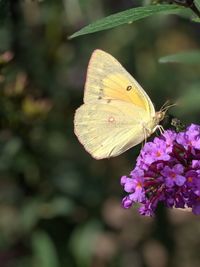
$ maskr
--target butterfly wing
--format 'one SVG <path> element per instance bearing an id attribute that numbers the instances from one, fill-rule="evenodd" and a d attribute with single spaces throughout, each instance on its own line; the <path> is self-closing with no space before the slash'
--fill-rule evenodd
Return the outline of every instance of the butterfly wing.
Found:
<path id="1" fill-rule="evenodd" d="M 133 77 L 126 71 L 123 67 L 114 57 L 107 53 L 101 50 L 95 50 L 92 55 L 89 63 L 85 87 L 84 99 L 84 103 L 98 103 L 98 101 L 103 99 L 107 100 L 112 99 L 119 100 L 131 103 L 139 107 L 144 109 L 149 115 L 151 117 L 155 115 L 155 110 L 153 105 L 150 99 L 146 93 Z"/>
<path id="2" fill-rule="evenodd" d="M 75 128 L 75 133 L 80 141 L 84 146 L 85 148 L 94 158 L 99 159 L 112 157 L 120 154 L 127 150 L 131 147 L 136 145 L 144 140 L 145 136 L 143 126 L 149 119 L 146 112 L 141 108 L 132 104 L 123 101 L 117 100 L 111 100 L 108 104 L 106 100 L 102 100 L 97 103 L 92 103 L 84 104 L 78 108 L 75 114 L 74 124 Z"/>

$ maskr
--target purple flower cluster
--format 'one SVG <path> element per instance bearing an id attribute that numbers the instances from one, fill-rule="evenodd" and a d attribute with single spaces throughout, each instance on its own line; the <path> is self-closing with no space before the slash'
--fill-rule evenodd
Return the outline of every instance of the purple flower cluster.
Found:
<path id="1" fill-rule="evenodd" d="M 140 203 L 141 205 L 139 209 L 140 214 L 148 216 L 153 216 L 159 202 L 163 202 L 167 208 L 192 208 L 192 212 L 198 216 L 200 213 L 200 125 L 191 124 L 186 130 L 178 133 L 171 130 L 167 130 L 159 138 L 157 137 L 151 142 L 146 143 L 142 149 L 137 160 L 136 166 L 128 178 L 127 176 L 121 176 L 121 185 L 128 194 L 123 198 L 122 203 L 125 208 L 129 208 L 135 203 Z"/>

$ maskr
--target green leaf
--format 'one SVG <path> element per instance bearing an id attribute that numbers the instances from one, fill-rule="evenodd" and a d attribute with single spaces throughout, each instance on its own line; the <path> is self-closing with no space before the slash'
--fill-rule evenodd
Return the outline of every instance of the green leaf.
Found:
<path id="1" fill-rule="evenodd" d="M 54 244 L 53 243 L 49 236 L 43 231 L 38 231 L 34 233 L 32 237 L 33 257 L 33 267 L 58 267 L 59 265 L 58 259 Z"/>
<path id="2" fill-rule="evenodd" d="M 194 2 L 199 11 L 200 11 L 200 0 L 194 0 Z"/>
<path id="3" fill-rule="evenodd" d="M 166 14 L 171 14 L 178 13 L 185 8 L 181 7 L 180 7 L 176 5 L 163 4 L 161 5 L 149 5 L 147 6 L 134 8 L 114 14 L 96 21 L 96 22 L 93 23 L 86 26 L 80 30 L 76 32 L 69 37 L 69 39 L 71 39 L 78 36 L 92 33 L 112 28 L 116 27 L 120 25 L 131 23 L 140 19 L 151 16 L 151 15 L 163 13 Z"/>
<path id="4" fill-rule="evenodd" d="M 200 19 L 198 15 L 196 13 L 195 16 L 192 17 L 191 19 L 193 22 L 200 23 Z M 194 3 L 196 7 L 199 11 L 200 14 L 200 0 L 194 0 Z M 194 15 L 194 13 L 192 14 Z"/>
<path id="5" fill-rule="evenodd" d="M 74 203 L 69 199 L 65 197 L 56 197 L 50 201 L 49 202 L 45 202 L 41 201 L 38 199 L 34 199 L 30 200 L 25 203 L 21 213 L 21 219 L 24 231 L 30 231 L 37 223 L 41 218 L 45 218 L 48 219 L 53 218 L 57 216 L 65 216 L 70 215 L 73 211 L 75 207 Z"/>
<path id="6" fill-rule="evenodd" d="M 200 23 L 200 18 L 196 17 L 192 19 L 193 22 Z"/>
<path id="7" fill-rule="evenodd" d="M 101 231 L 101 224 L 97 221 L 90 221 L 85 224 L 78 227 L 73 232 L 71 239 L 69 243 L 70 247 L 70 249 L 72 252 L 76 261 L 77 266 L 80 267 L 91 266 L 92 255 L 94 251 L 94 248 L 96 244 L 97 237 Z"/>
<path id="8" fill-rule="evenodd" d="M 198 122 L 199 114 L 199 108 L 200 96 L 200 92 L 199 87 L 200 89 L 200 85 L 199 83 L 193 84 L 188 86 L 188 85 L 184 88 L 181 96 L 178 100 L 178 104 L 173 111 L 174 115 L 181 119 L 184 118 L 184 122 L 192 123 L 191 122 L 191 117 L 192 115 L 194 119 L 196 117 Z"/>
<path id="9" fill-rule="evenodd" d="M 176 54 L 164 56 L 159 59 L 159 63 L 177 63 L 194 64 L 200 64 L 200 51 L 196 50 L 192 50 L 194 51 L 185 52 L 181 52 Z"/>

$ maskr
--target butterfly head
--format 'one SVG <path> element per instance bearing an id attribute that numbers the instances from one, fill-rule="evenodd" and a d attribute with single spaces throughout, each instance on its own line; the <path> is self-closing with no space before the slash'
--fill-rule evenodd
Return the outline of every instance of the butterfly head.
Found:
<path id="1" fill-rule="evenodd" d="M 155 123 L 157 124 L 164 119 L 166 112 L 167 111 L 163 111 L 161 110 L 157 112 L 156 113 L 155 120 L 156 122 Z"/>
<path id="2" fill-rule="evenodd" d="M 158 128 L 156 127 L 160 124 L 160 120 L 161 122 L 164 118 L 166 113 L 166 111 L 159 110 L 161 111 L 156 112 L 155 117 L 153 119 L 153 127 L 155 127 L 153 131 L 156 129 Z"/>
<path id="3" fill-rule="evenodd" d="M 155 121 L 156 124 L 160 124 L 158 123 L 163 120 L 165 116 L 165 115 L 169 108 L 175 106 L 176 104 L 176 103 L 174 104 L 170 104 L 170 106 L 168 101 L 161 107 L 160 111 L 156 112 Z"/>

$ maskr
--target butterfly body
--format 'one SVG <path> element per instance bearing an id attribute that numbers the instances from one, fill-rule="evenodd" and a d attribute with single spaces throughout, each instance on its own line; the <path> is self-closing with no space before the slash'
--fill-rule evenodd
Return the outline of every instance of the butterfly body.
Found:
<path id="1" fill-rule="evenodd" d="M 107 53 L 100 50 L 95 50 L 92 55 L 88 68 L 84 97 L 84 104 L 77 109 L 74 121 L 75 133 L 85 148 L 94 158 L 99 159 L 117 156 L 130 148 L 140 143 L 153 133 L 159 126 L 159 122 L 164 118 L 164 112 L 160 111 L 156 112 L 150 99 L 146 93 L 136 81 L 122 66 L 117 60 Z"/>

